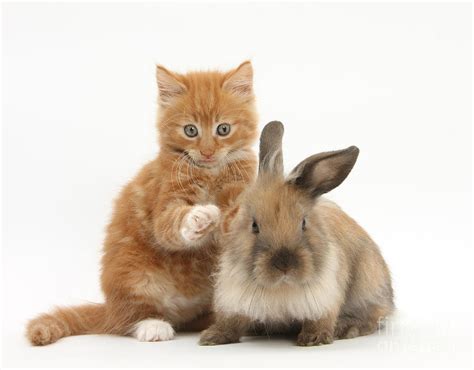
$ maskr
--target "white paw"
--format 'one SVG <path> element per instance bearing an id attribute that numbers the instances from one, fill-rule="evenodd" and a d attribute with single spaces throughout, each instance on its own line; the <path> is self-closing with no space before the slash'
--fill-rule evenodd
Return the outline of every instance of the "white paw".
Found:
<path id="1" fill-rule="evenodd" d="M 185 241 L 190 242 L 194 241 L 200 238 L 204 235 L 204 231 L 212 224 L 216 224 L 218 221 L 220 216 L 220 212 L 219 208 L 215 206 L 210 204 L 211 205 L 197 205 L 192 208 L 184 217 L 180 232 L 182 236 Z"/>
<path id="2" fill-rule="evenodd" d="M 162 320 L 149 318 L 141 321 L 136 324 L 133 330 L 132 335 L 140 341 L 144 342 L 161 341 L 165 341 L 173 339 L 175 334 L 174 330 L 171 325 L 167 322 Z"/>

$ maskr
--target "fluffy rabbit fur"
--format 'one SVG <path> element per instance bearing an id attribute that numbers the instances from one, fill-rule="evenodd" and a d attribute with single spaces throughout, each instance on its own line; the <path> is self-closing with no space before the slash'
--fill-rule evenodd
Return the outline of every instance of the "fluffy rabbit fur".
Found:
<path id="1" fill-rule="evenodd" d="M 237 206 L 229 211 L 222 225 L 224 248 L 216 278 L 214 305 L 216 316 L 215 324 L 203 332 L 200 339 L 200 345 L 212 345 L 236 342 L 251 329 L 269 332 L 299 332 L 296 344 L 306 346 L 332 343 L 333 338 L 350 338 L 374 332 L 382 319 L 394 310 L 393 295 L 389 270 L 377 246 L 363 229 L 334 203 L 320 196 L 340 185 L 355 164 L 359 150 L 353 146 L 343 150 L 316 154 L 303 161 L 285 178 L 283 174 L 282 145 L 283 125 L 279 122 L 270 122 L 263 130 L 260 141 L 260 164 L 257 182 L 243 194 Z"/>

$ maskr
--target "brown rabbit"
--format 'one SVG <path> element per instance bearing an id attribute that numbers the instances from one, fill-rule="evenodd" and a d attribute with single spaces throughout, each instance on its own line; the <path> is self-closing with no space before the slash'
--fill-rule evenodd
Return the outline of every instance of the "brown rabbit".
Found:
<path id="1" fill-rule="evenodd" d="M 377 246 L 363 229 L 334 203 L 320 196 L 341 184 L 355 164 L 359 150 L 353 146 L 343 150 L 316 154 L 303 161 L 285 178 L 283 174 L 282 145 L 283 125 L 279 122 L 270 122 L 263 130 L 260 141 L 260 162 L 257 182 L 243 194 L 237 206 L 229 211 L 222 225 L 224 249 L 216 279 L 214 302 L 217 322 L 201 334 L 200 345 L 212 345 L 236 342 L 252 328 L 262 328 L 268 332 L 286 332 L 298 330 L 297 345 L 307 346 L 332 343 L 334 338 L 351 338 L 372 333 L 376 330 L 381 319 L 390 314 L 394 308 L 392 287 L 389 270 Z"/>

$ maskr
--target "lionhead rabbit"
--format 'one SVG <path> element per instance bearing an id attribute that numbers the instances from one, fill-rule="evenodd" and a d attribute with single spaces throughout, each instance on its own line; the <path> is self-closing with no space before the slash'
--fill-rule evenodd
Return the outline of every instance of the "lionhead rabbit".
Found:
<path id="1" fill-rule="evenodd" d="M 228 213 L 222 225 L 224 248 L 216 278 L 214 305 L 217 321 L 201 334 L 200 345 L 212 345 L 236 342 L 252 328 L 262 328 L 267 332 L 299 331 L 296 344 L 306 346 L 332 343 L 333 338 L 350 338 L 375 332 L 380 320 L 392 312 L 394 306 L 389 270 L 376 245 L 365 231 L 336 205 L 320 196 L 341 184 L 355 164 L 359 150 L 353 146 L 343 150 L 316 154 L 304 160 L 285 179 L 281 149 L 283 126 L 280 122 L 270 122 L 261 134 L 259 174 L 256 183 L 243 194 L 237 206 Z"/>

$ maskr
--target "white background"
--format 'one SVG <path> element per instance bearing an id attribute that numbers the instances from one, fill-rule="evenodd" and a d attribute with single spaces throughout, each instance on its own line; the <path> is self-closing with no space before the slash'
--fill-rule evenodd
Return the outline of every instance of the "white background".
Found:
<path id="1" fill-rule="evenodd" d="M 360 366 L 455 366 L 471 364 L 472 257 L 471 222 L 471 4 L 348 3 L 242 4 L 36 4 L 3 4 L 3 289 L 3 350 L 5 366 Z M 358 145 L 362 154 L 347 181 L 330 195 L 377 240 L 392 271 L 398 311 L 388 332 L 316 348 L 296 348 L 289 339 L 245 339 L 242 344 L 211 348 L 197 347 L 197 334 L 182 335 L 168 343 L 140 343 L 131 338 L 88 336 L 67 338 L 45 348 L 30 348 L 23 336 L 25 321 L 55 305 L 103 300 L 99 287 L 100 251 L 113 200 L 119 190 L 157 151 L 155 125 L 156 101 L 155 62 L 182 73 L 189 69 L 230 68 L 249 58 L 253 61 L 261 127 L 274 118 L 286 124 L 284 146 L 287 171 L 311 153 Z"/>

